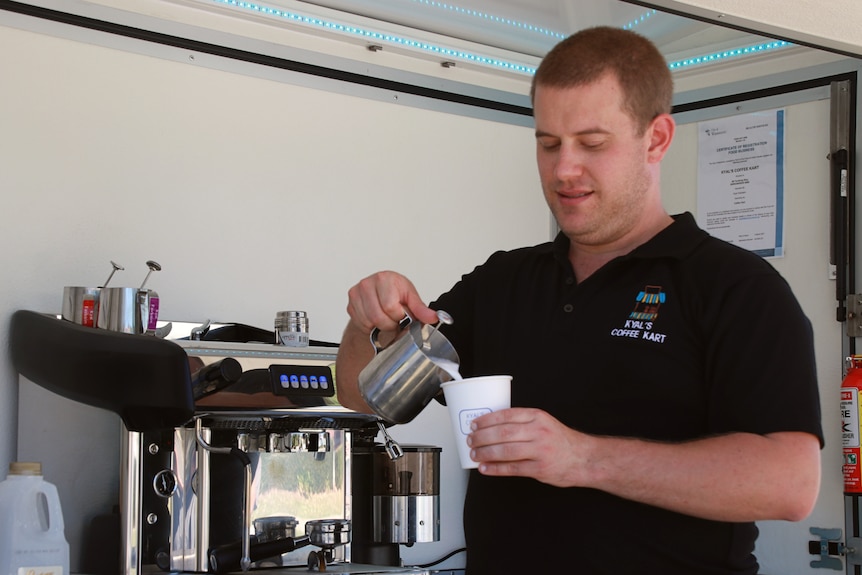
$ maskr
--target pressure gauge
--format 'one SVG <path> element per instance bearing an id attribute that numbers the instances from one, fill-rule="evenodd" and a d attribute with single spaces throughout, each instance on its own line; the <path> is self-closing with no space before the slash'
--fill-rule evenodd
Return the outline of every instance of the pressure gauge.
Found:
<path id="1" fill-rule="evenodd" d="M 158 472 L 155 476 L 153 482 L 154 489 L 157 495 L 164 498 L 169 498 L 174 494 L 177 488 L 177 480 L 172 470 L 165 469 Z"/>

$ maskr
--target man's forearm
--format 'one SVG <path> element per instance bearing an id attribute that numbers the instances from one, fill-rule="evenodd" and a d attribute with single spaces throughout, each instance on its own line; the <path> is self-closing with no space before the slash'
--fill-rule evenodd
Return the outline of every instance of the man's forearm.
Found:
<path id="1" fill-rule="evenodd" d="M 336 361 L 335 378 L 338 402 L 343 406 L 361 412 L 372 412 L 362 397 L 358 385 L 358 376 L 362 369 L 368 364 L 375 354 L 374 349 L 370 342 L 368 334 L 364 333 L 351 321 L 345 328 L 339 348 Z"/>
<path id="2" fill-rule="evenodd" d="M 624 440 L 610 440 L 606 459 L 596 463 L 605 467 L 603 479 L 596 482 L 596 487 L 626 498 L 703 518 L 727 521 L 752 521 L 766 519 L 800 520 L 811 512 L 819 490 L 820 468 L 819 443 L 813 435 L 787 432 L 762 436 L 751 434 L 735 434 L 676 445 Z M 631 456 L 626 464 L 626 452 Z"/>

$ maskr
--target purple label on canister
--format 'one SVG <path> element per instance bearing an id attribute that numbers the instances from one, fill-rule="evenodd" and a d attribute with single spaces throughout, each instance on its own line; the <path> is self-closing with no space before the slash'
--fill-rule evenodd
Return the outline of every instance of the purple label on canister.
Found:
<path id="1" fill-rule="evenodd" d="M 151 295 L 149 299 L 149 313 L 147 325 L 147 330 L 155 330 L 157 326 L 158 317 L 159 313 L 159 300 L 158 296 Z"/>

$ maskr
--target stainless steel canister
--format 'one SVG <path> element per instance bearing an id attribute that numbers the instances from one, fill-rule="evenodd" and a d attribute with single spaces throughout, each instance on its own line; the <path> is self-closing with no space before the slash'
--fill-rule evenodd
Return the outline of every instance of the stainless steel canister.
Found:
<path id="1" fill-rule="evenodd" d="M 100 288 L 96 287 L 66 286 L 64 289 L 62 307 L 62 319 L 88 327 L 95 327 L 97 322 L 100 296 Z"/>
<path id="2" fill-rule="evenodd" d="M 145 323 L 148 316 L 148 291 L 137 288 L 121 287 L 112 287 L 101 289 L 97 327 L 108 330 L 132 334 L 144 334 Z"/>
<path id="3" fill-rule="evenodd" d="M 275 343 L 293 347 L 304 347 L 309 345 L 309 323 L 307 314 L 303 311 L 281 311 L 277 313 L 274 324 L 275 328 Z"/>

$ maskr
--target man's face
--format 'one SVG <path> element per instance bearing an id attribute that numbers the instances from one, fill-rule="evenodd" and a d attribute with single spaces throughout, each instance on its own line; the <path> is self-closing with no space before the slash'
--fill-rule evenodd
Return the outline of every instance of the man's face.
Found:
<path id="1" fill-rule="evenodd" d="M 640 136 L 635 120 L 622 108 L 623 95 L 615 76 L 608 74 L 592 84 L 568 88 L 536 86 L 534 100 L 538 168 L 546 200 L 561 229 L 574 244 L 599 248 L 620 246 L 636 232 L 648 193 L 658 193 L 655 174 L 649 167 L 650 127 Z"/>

